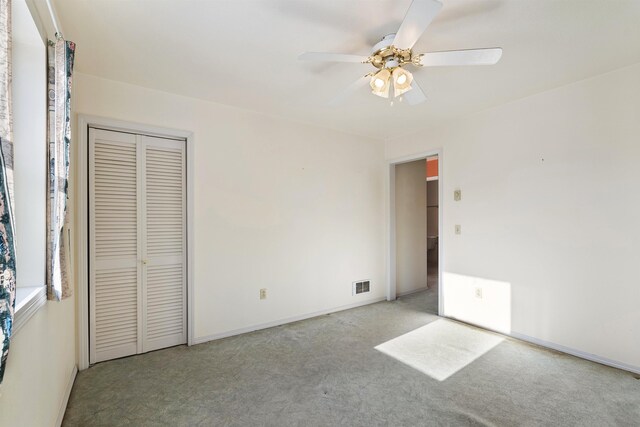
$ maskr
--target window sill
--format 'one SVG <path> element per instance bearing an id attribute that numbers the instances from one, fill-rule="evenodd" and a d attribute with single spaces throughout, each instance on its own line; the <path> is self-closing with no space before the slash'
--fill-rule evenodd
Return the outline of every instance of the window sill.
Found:
<path id="1" fill-rule="evenodd" d="M 16 292 L 15 311 L 12 331 L 12 335 L 16 334 L 27 322 L 47 301 L 46 293 L 46 289 L 43 285 L 36 287 L 17 287 Z"/>

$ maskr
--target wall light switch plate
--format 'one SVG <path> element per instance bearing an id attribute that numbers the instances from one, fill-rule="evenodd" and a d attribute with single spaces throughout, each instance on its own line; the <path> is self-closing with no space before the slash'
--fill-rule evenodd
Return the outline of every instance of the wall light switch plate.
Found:
<path id="1" fill-rule="evenodd" d="M 460 235 L 461 233 L 461 225 L 457 224 L 455 226 L 455 233 L 456 235 Z"/>
<path id="2" fill-rule="evenodd" d="M 460 201 L 461 199 L 461 191 L 460 189 L 456 189 L 454 192 L 454 201 Z"/>

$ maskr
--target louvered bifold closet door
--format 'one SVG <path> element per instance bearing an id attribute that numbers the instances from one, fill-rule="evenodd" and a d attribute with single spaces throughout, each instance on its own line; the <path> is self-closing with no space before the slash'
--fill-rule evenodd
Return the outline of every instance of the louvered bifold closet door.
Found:
<path id="1" fill-rule="evenodd" d="M 185 141 L 142 136 L 142 144 L 144 152 L 143 181 L 143 260 L 143 326 L 143 352 L 165 347 L 186 343 L 187 336 L 186 313 L 186 213 L 185 172 Z"/>
<path id="2" fill-rule="evenodd" d="M 139 178 L 138 171 L 139 149 L 136 135 L 90 128 L 89 133 L 90 207 L 90 363 L 140 353 L 140 336 L 142 324 L 139 317 L 141 298 L 140 284 L 142 271 L 140 267 L 140 233 Z"/>

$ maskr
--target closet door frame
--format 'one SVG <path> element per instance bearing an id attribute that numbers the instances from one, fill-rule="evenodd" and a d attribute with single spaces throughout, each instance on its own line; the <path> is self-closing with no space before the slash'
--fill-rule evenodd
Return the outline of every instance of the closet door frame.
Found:
<path id="1" fill-rule="evenodd" d="M 186 141 L 186 253 L 187 329 L 187 345 L 194 345 L 193 327 L 194 323 L 194 294 L 193 290 L 194 266 L 193 256 L 194 236 L 193 230 L 194 194 L 194 138 L 192 132 L 130 122 L 89 115 L 79 114 L 77 133 L 75 140 L 78 145 L 76 163 L 77 179 L 71 183 L 77 185 L 76 211 L 77 215 L 75 222 L 76 226 L 74 242 L 77 246 L 77 263 L 78 269 L 77 282 L 74 287 L 77 293 L 78 351 L 78 369 L 83 370 L 89 367 L 90 332 L 89 323 L 90 319 L 89 304 L 89 132 L 90 127 L 120 132 L 124 132 L 170 139 L 182 139 Z"/>

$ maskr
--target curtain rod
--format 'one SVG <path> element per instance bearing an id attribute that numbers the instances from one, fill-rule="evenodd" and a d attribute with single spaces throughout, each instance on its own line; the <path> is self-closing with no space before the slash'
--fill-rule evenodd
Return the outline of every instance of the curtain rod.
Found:
<path id="1" fill-rule="evenodd" d="M 49 13 L 51 20 L 53 23 L 54 28 L 56 32 L 55 35 L 56 38 L 63 38 L 62 34 L 60 30 L 60 26 L 55 12 L 51 3 L 51 0 L 45 0 Z"/>

